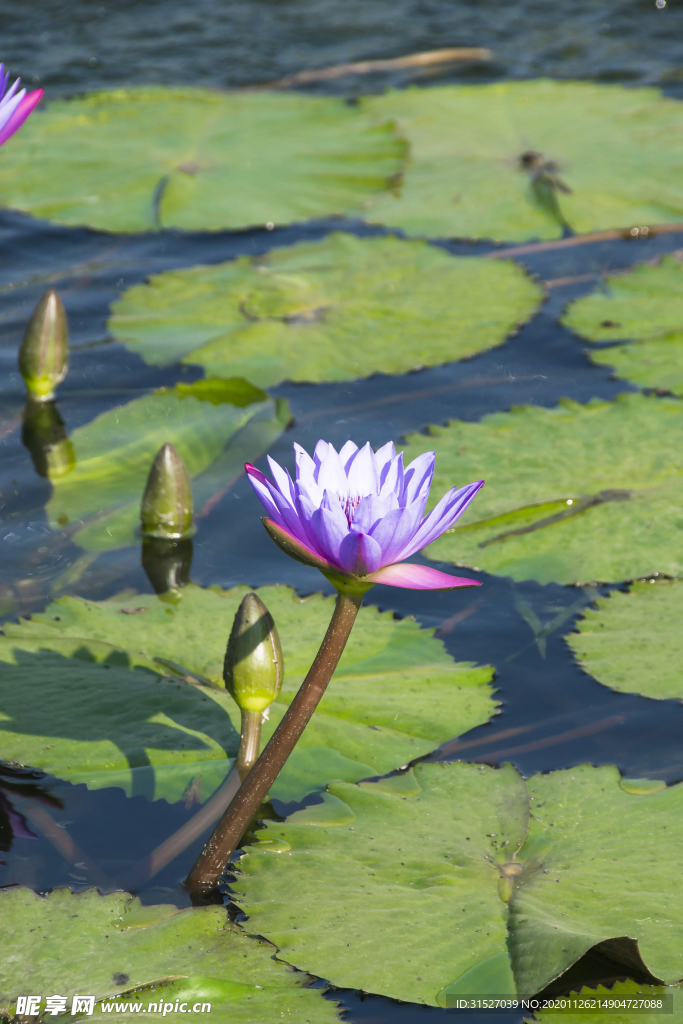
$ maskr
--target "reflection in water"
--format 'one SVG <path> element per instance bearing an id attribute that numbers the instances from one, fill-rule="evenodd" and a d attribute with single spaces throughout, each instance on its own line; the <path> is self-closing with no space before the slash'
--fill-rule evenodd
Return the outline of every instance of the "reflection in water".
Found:
<path id="1" fill-rule="evenodd" d="M 55 403 L 51 401 L 38 401 L 28 398 L 23 411 L 21 441 L 29 451 L 35 469 L 39 476 L 53 480 L 61 478 L 73 470 L 76 464 L 76 457 L 73 445 L 68 437 L 65 425 Z"/>
<path id="2" fill-rule="evenodd" d="M 179 596 L 179 590 L 190 582 L 190 574 L 193 552 L 192 538 L 177 540 L 168 540 L 155 537 L 143 537 L 141 559 L 142 566 L 155 593 L 162 595 L 166 594 Z"/>

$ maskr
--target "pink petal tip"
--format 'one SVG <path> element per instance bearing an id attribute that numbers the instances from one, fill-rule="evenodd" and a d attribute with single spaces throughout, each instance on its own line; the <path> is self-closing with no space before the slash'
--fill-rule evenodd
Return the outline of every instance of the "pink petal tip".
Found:
<path id="1" fill-rule="evenodd" d="M 468 578 L 456 577 L 428 566 L 403 562 L 383 567 L 365 578 L 365 581 L 409 589 L 440 590 L 461 588 L 481 585 L 481 581 Z"/>

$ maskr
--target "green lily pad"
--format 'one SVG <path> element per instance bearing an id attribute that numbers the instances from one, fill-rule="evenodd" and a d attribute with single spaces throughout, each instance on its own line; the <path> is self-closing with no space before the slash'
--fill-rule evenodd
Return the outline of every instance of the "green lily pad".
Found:
<path id="1" fill-rule="evenodd" d="M 594 988 L 584 988 L 565 999 L 559 998 L 557 1007 L 536 1011 L 533 1018 L 525 1019 L 527 1024 L 549 1024 L 560 1020 L 565 1024 L 605 1024 L 606 1019 L 612 1024 L 639 1024 L 653 1013 L 659 1015 L 663 1013 L 671 1024 L 683 1024 L 683 994 L 678 986 L 672 988 L 652 985 L 645 985 L 630 981 L 618 982 L 609 988 L 599 985 Z M 673 1013 L 657 1008 L 667 1004 L 670 999 L 673 1004 Z M 577 1004 L 577 1012 L 571 1012 L 571 1006 Z M 592 1006 L 596 1007 L 595 1012 L 589 1012 Z M 638 1011 L 637 1006 L 646 1007 Z M 569 998 L 574 1002 L 569 1004 Z"/>
<path id="2" fill-rule="evenodd" d="M 136 530 L 139 524 L 140 504 L 149 470 L 160 447 L 167 442 L 173 443 L 185 462 L 192 480 L 195 509 L 199 513 L 243 472 L 244 461 L 256 458 L 277 438 L 289 421 L 288 403 L 271 400 L 266 393 L 241 379 L 223 380 L 215 379 L 163 389 L 105 412 L 70 434 L 76 461 L 75 469 L 53 480 L 53 494 L 47 506 L 48 520 L 55 530 L 80 522 L 85 523 L 73 532 L 73 540 L 89 553 L 136 544 Z"/>
<path id="3" fill-rule="evenodd" d="M 683 660 L 683 634 L 681 628 L 683 617 L 683 581 L 662 580 L 655 582 L 634 583 L 627 593 L 613 592 L 611 596 L 597 599 L 595 608 L 587 609 L 577 624 L 578 633 L 572 633 L 565 638 L 584 669 L 601 683 L 617 691 L 635 693 L 655 699 L 683 699 L 683 680 L 680 667 Z"/>
<path id="4" fill-rule="evenodd" d="M 225 591 L 188 585 L 177 604 L 168 604 L 154 595 L 127 592 L 102 603 L 64 596 L 30 619 L 4 624 L 0 644 L 0 750 L 2 756 L 96 788 L 111 784 L 155 798 L 180 799 L 192 787 L 193 799 L 206 800 L 222 781 L 239 742 L 240 714 L 222 683 L 222 663 L 232 620 L 248 587 Z M 492 668 L 454 662 L 430 630 L 423 630 L 411 619 L 398 620 L 370 606 L 362 608 L 338 669 L 293 758 L 276 783 L 273 795 L 286 804 L 322 790 L 330 778 L 356 781 L 397 768 L 437 747 L 440 743 L 489 720 L 497 708 L 492 698 Z M 269 738 L 310 666 L 331 617 L 333 600 L 317 594 L 302 600 L 287 586 L 270 586 L 257 591 L 277 622 L 283 646 L 286 673 L 283 688 L 263 727 L 263 742 Z"/>
<path id="5" fill-rule="evenodd" d="M 299 381 L 346 380 L 377 372 L 402 373 L 421 365 L 432 365 L 465 357 L 503 343 L 507 335 L 530 317 L 542 299 L 542 291 L 515 263 L 454 256 L 425 242 L 406 242 L 393 237 L 360 238 L 337 231 L 321 241 L 276 249 L 256 258 L 245 257 L 214 266 L 164 272 L 129 290 L 114 305 L 109 327 L 115 336 L 149 363 L 164 365 L 180 360 L 205 367 L 207 373 L 244 376 L 263 387 L 288 379 Z"/>
<path id="6" fill-rule="evenodd" d="M 363 99 L 362 108 L 382 121 L 393 120 L 410 145 L 410 160 L 397 195 L 378 195 L 368 207 L 368 217 L 374 221 L 432 237 L 480 237 L 515 240 L 559 237 L 567 227 L 578 233 L 682 220 L 683 214 L 683 157 L 677 141 L 683 126 L 683 104 L 663 97 L 656 89 L 636 89 L 577 82 L 540 80 L 476 86 L 445 86 L 426 89 L 412 88 Z"/>
<path id="7" fill-rule="evenodd" d="M 429 556 L 524 580 L 566 583 L 633 579 L 660 572 L 672 575 L 683 574 L 683 520 L 678 510 L 683 500 L 683 402 L 627 393 L 610 402 L 594 400 L 584 405 L 564 399 L 553 409 L 525 406 L 484 417 L 480 423 L 453 421 L 445 428 L 432 427 L 428 436 L 412 434 L 406 447 L 407 459 L 427 450 L 436 450 L 436 470 L 432 492 L 437 497 L 455 484 L 485 477 L 486 485 L 455 527 L 427 549 Z"/>
<path id="8" fill-rule="evenodd" d="M 600 291 L 572 302 L 563 316 L 563 323 L 580 336 L 592 342 L 618 341 L 628 339 L 625 343 L 590 352 L 591 362 L 614 367 L 617 376 L 632 381 L 638 385 L 683 394 L 683 262 L 672 256 L 665 256 L 657 266 L 639 265 L 631 272 L 611 276 L 601 283 Z"/>
<path id="9" fill-rule="evenodd" d="M 230 94 L 196 88 L 176 89 L 145 87 L 104 92 L 55 102 L 34 116 L 3 151 L 0 163 L 0 191 L 4 205 L 63 224 L 84 225 L 112 232 L 148 231 L 158 227 L 207 230 L 277 224 L 336 214 L 358 214 L 375 194 L 391 186 L 403 160 L 405 145 L 388 122 L 381 124 L 340 99 L 308 97 L 290 93 Z"/>
<path id="10" fill-rule="evenodd" d="M 682 977 L 683 928 L 676 899 L 683 834 L 683 784 L 647 795 L 631 795 L 620 788 L 617 768 L 585 766 L 531 778 L 527 783 L 510 764 L 498 769 L 461 763 L 419 765 L 415 768 L 420 794 L 407 797 L 381 792 L 372 784 L 330 783 L 329 794 L 344 803 L 356 817 L 351 823 L 323 824 L 303 819 L 268 824 L 261 836 L 286 842 L 292 850 L 276 858 L 255 845 L 241 857 L 235 889 L 249 918 L 246 927 L 271 940 L 285 962 L 329 979 L 330 983 L 431 1005 L 450 1005 L 457 995 L 532 995 L 561 975 L 595 944 L 626 935 L 636 940 L 648 970 L 669 985 Z"/>
<path id="11" fill-rule="evenodd" d="M 247 937 L 241 929 L 229 922 L 225 907 L 209 907 L 180 910 L 173 906 L 145 906 L 123 891 L 101 896 L 93 888 L 75 895 L 62 887 L 43 897 L 24 887 L 0 891 L 0 905 L 5 931 L 12 936 L 12 955 L 4 957 L 0 969 L 0 1012 L 14 1013 L 18 994 L 41 993 L 41 1010 L 45 1011 L 45 998 L 56 993 L 67 999 L 67 1012 L 71 1012 L 73 996 L 87 994 L 97 999 L 94 1016 L 78 1013 L 75 1019 L 107 1020 L 116 1012 L 111 997 L 120 1003 L 143 1002 L 136 1012 L 153 1013 L 149 1005 L 161 1006 L 156 1015 L 162 1018 L 164 1002 L 187 1001 L 189 1013 L 196 1002 L 207 1002 L 211 1008 L 203 1013 L 224 1024 L 267 1024 L 283 1015 L 315 1024 L 331 1024 L 339 1020 L 334 1003 L 307 987 L 307 977 L 295 974 L 275 961 L 271 944 Z"/>

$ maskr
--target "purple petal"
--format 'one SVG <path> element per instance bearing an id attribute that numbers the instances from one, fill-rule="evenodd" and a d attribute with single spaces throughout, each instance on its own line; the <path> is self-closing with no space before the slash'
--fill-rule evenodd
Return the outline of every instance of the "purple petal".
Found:
<path id="1" fill-rule="evenodd" d="M 26 90 L 24 89 L 16 95 L 12 96 L 12 89 L 0 104 L 0 129 L 2 129 L 11 118 L 15 111 L 20 105 L 26 94 Z"/>
<path id="2" fill-rule="evenodd" d="M 43 89 L 38 89 L 23 97 L 20 104 L 14 111 L 11 117 L 0 129 L 0 145 L 7 141 L 21 126 L 42 98 L 43 94 Z"/>
<path id="3" fill-rule="evenodd" d="M 297 493 L 289 473 L 282 468 L 276 461 L 269 456 L 267 456 L 269 466 L 276 485 L 281 494 L 285 496 L 293 507 L 296 505 Z"/>
<path id="4" fill-rule="evenodd" d="M 340 548 L 349 531 L 348 523 L 344 514 L 340 508 L 332 509 L 321 507 L 314 512 L 307 524 L 307 534 L 312 547 L 329 561 L 335 564 L 340 564 L 339 557 Z"/>
<path id="5" fill-rule="evenodd" d="M 484 484 L 483 479 L 460 488 L 454 488 L 445 495 L 431 512 L 426 516 L 414 537 L 398 557 L 402 559 L 409 557 L 417 551 L 431 543 L 448 530 L 464 511 Z"/>
<path id="6" fill-rule="evenodd" d="M 369 495 L 361 500 L 354 511 L 352 523 L 352 528 L 357 532 L 373 534 L 373 528 L 377 526 L 391 510 L 391 506 L 389 502 L 382 501 L 374 495 Z"/>
<path id="7" fill-rule="evenodd" d="M 271 518 L 279 522 L 281 518 L 279 510 L 271 494 L 269 482 L 263 473 L 251 464 L 245 463 L 245 469 L 252 486 L 259 499 Z"/>
<path id="8" fill-rule="evenodd" d="M 333 445 L 328 445 L 326 454 L 319 467 L 317 474 L 317 482 L 320 488 L 340 495 L 345 498 L 347 494 L 347 477 L 339 455 Z"/>
<path id="9" fill-rule="evenodd" d="M 384 498 L 391 494 L 395 495 L 399 504 L 403 504 L 401 500 L 404 489 L 404 480 L 403 453 L 399 453 L 385 469 L 381 478 L 380 497 Z"/>
<path id="10" fill-rule="evenodd" d="M 4 95 L 7 85 L 9 78 L 9 72 L 5 73 L 4 63 L 0 63 L 0 101 Z"/>
<path id="11" fill-rule="evenodd" d="M 395 446 L 393 442 L 389 442 L 378 449 L 375 453 L 375 464 L 376 464 L 380 487 L 384 485 L 389 469 L 396 456 Z"/>
<path id="12" fill-rule="evenodd" d="M 361 533 L 349 533 L 344 539 L 340 547 L 339 558 L 339 564 L 345 572 L 357 576 L 363 576 L 378 569 L 381 563 L 381 549 L 379 545 L 373 538 Z"/>
<path id="13" fill-rule="evenodd" d="M 408 544 L 420 526 L 422 515 L 422 509 L 417 503 L 406 509 L 396 509 L 389 512 L 371 532 L 372 537 L 379 543 L 382 550 L 382 563 L 387 564 L 396 561 L 399 557 L 401 552 Z"/>
<path id="14" fill-rule="evenodd" d="M 386 566 L 366 577 L 365 582 L 379 583 L 390 586 L 411 589 L 431 590 L 454 589 L 462 587 L 478 586 L 482 583 L 475 579 L 456 577 L 431 567 L 409 563 L 401 563 Z"/>
<path id="15" fill-rule="evenodd" d="M 346 471 L 348 471 L 347 463 L 355 454 L 358 450 L 358 446 L 353 442 L 349 440 L 344 444 L 339 453 L 340 460 Z"/>
<path id="16" fill-rule="evenodd" d="M 273 484 L 268 480 L 262 472 L 250 464 L 245 464 L 245 468 L 251 484 L 271 519 L 299 538 L 302 542 L 306 542 L 306 534 L 296 510 L 292 508 L 286 498 L 277 491 Z"/>
<path id="17" fill-rule="evenodd" d="M 369 442 L 351 459 L 348 471 L 348 491 L 350 496 L 362 497 L 378 493 L 378 476 L 374 453 Z"/>
<path id="18" fill-rule="evenodd" d="M 402 498 L 402 505 L 406 506 L 424 498 L 425 503 L 433 477 L 435 460 L 435 452 L 428 452 L 419 456 L 404 469 L 404 490 Z"/>

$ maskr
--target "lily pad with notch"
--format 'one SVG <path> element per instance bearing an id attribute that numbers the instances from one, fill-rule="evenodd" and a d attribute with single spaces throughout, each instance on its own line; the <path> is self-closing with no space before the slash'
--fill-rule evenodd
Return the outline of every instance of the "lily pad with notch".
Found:
<path id="1" fill-rule="evenodd" d="M 561 321 L 579 336 L 595 343 L 612 342 L 609 346 L 590 350 L 591 361 L 600 365 L 614 366 L 616 375 L 640 386 L 683 395 L 683 261 L 668 254 L 656 265 L 643 264 L 626 273 L 615 274 L 602 281 L 599 291 L 570 303 Z"/>
<path id="2" fill-rule="evenodd" d="M 101 896 L 94 888 L 76 894 L 60 887 L 45 897 L 21 886 L 0 891 L 0 908 L 5 926 L 12 935 L 12 954 L 0 966 L 0 1014 L 9 1017 L 15 1011 L 17 994 L 27 989 L 46 994 L 57 992 L 67 999 L 67 1012 L 71 1010 L 73 997 L 86 992 L 96 998 L 94 1012 L 83 1007 L 70 1019 L 109 1020 L 115 999 L 155 1019 L 164 1017 L 164 1005 L 184 1001 L 188 1011 L 204 1002 L 213 1019 L 222 1024 L 266 1024 L 283 1014 L 315 1024 L 338 1023 L 337 1004 L 324 998 L 322 990 L 309 988 L 311 979 L 291 971 L 275 960 L 273 947 L 265 941 L 248 937 L 239 927 L 229 921 L 224 907 L 205 907 L 182 910 L 170 905 L 143 906 L 139 900 L 122 891 Z"/>
<path id="3" fill-rule="evenodd" d="M 113 305 L 109 328 L 116 337 L 149 363 L 163 365 L 179 360 L 203 366 L 208 374 L 243 376 L 264 388 L 287 379 L 298 381 L 348 380 L 377 372 L 397 373 L 466 357 L 498 345 L 532 315 L 542 299 L 542 292 L 521 267 L 509 261 L 486 261 L 469 257 L 455 257 L 426 242 L 404 241 L 390 236 L 365 239 L 337 231 L 318 242 L 306 242 L 217 265 L 165 272 L 129 290 Z"/>
<path id="4" fill-rule="evenodd" d="M 355 815 L 353 822 L 323 827 L 305 821 L 269 822 L 261 836 L 282 839 L 292 848 L 286 857 L 274 857 L 266 847 L 253 846 L 239 859 L 235 893 L 249 919 L 245 926 L 276 944 L 279 959 L 326 978 L 333 984 L 425 1004 L 447 1006 L 463 995 L 533 995 L 559 977 L 596 944 L 608 943 L 615 957 L 639 955 L 641 968 L 667 984 L 677 983 L 683 974 L 680 957 L 683 929 L 674 895 L 681 866 L 683 784 L 645 795 L 630 794 L 620 787 L 617 768 L 584 766 L 524 780 L 510 764 L 497 769 L 462 763 L 417 765 L 414 772 L 421 791 L 408 796 L 386 793 L 373 784 L 330 783 L 329 794 L 343 801 Z"/>
<path id="5" fill-rule="evenodd" d="M 54 102 L 33 116 L 3 150 L 0 165 L 0 190 L 4 205 L 62 224 L 81 225 L 112 232 L 136 232 L 167 228 L 215 231 L 286 223 L 317 217 L 360 213 L 376 193 L 392 187 L 403 166 L 405 144 L 389 122 L 379 123 L 341 99 L 314 97 L 293 93 L 233 94 L 198 88 L 148 87 L 119 89 Z"/>
<path id="6" fill-rule="evenodd" d="M 127 592 L 102 603 L 64 596 L 30 619 L 4 624 L 0 643 L 0 749 L 2 756 L 96 788 L 112 784 L 156 798 L 206 800 L 224 779 L 228 759 L 236 755 L 240 724 L 239 711 L 222 684 L 222 663 L 233 618 L 247 589 L 244 585 L 228 591 L 188 585 L 178 603 L 169 605 L 154 595 Z M 340 664 L 326 695 L 299 743 L 295 758 L 280 775 L 272 794 L 284 803 L 300 802 L 308 793 L 320 793 L 331 778 L 357 780 L 391 771 L 439 746 L 442 742 L 489 720 L 495 712 L 491 667 L 454 662 L 432 631 L 369 606 L 362 608 Z M 309 668 L 331 617 L 333 599 L 318 594 L 301 600 L 288 586 L 269 586 L 257 591 L 277 622 L 283 646 L 286 673 L 283 688 L 263 728 L 263 742 L 269 738 Z"/>
<path id="7" fill-rule="evenodd" d="M 92 553 L 135 544 L 142 495 L 151 464 L 162 445 L 170 441 L 183 457 L 192 481 L 195 509 L 199 513 L 242 475 L 244 460 L 254 460 L 275 441 L 291 419 L 286 401 L 275 400 L 242 378 L 224 379 L 214 378 L 159 390 L 100 414 L 91 422 L 74 430 L 70 438 L 75 456 L 75 467 L 67 474 L 53 478 L 53 493 L 46 510 L 52 529 L 68 529 L 77 545 Z"/>
<path id="8" fill-rule="evenodd" d="M 683 657 L 683 634 L 681 628 L 683 617 L 683 581 L 661 579 L 634 583 L 627 592 L 614 591 L 610 596 L 596 599 L 594 608 L 587 609 L 577 624 L 577 631 L 565 638 L 584 670 L 596 678 L 600 683 L 620 692 L 637 693 L 653 699 L 683 699 L 683 683 L 680 668 Z"/>
<path id="9" fill-rule="evenodd" d="M 522 580 L 535 579 L 541 582 L 575 583 L 639 578 L 658 572 L 675 576 L 683 572 L 683 522 L 676 510 L 683 499 L 683 404 L 676 400 L 625 393 L 612 402 L 594 400 L 584 405 L 564 398 L 554 409 L 526 406 L 486 416 L 478 423 L 452 421 L 445 427 L 432 427 L 427 437 L 411 434 L 405 452 L 410 459 L 427 450 L 437 451 L 433 493 L 441 493 L 455 483 L 483 477 L 487 484 L 456 526 L 427 549 L 429 556 Z"/>
<path id="10" fill-rule="evenodd" d="M 683 156 L 677 142 L 683 125 L 683 104 L 650 89 L 542 79 L 473 86 L 445 86 L 391 91 L 362 99 L 362 108 L 382 122 L 391 119 L 410 144 L 411 159 L 395 195 L 379 195 L 370 202 L 368 216 L 373 221 L 429 237 L 471 237 L 516 240 L 557 238 L 568 230 L 579 233 L 683 220 Z"/>

